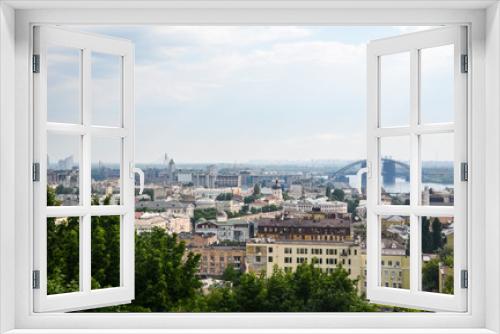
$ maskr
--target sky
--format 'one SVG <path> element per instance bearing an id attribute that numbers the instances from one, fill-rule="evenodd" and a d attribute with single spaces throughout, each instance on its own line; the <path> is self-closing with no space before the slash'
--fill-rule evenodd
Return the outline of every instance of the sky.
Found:
<path id="1" fill-rule="evenodd" d="M 212 26 L 134 26 L 128 27 L 109 26 L 105 27 L 79 27 L 75 29 L 131 40 L 135 46 L 135 92 L 136 162 L 141 163 L 160 163 L 165 153 L 179 163 L 206 163 L 213 162 L 242 163 L 254 161 L 308 161 L 312 160 L 363 159 L 366 155 L 366 44 L 371 40 L 393 36 L 423 29 L 428 27 L 344 27 L 272 26 L 268 27 Z M 51 69 L 53 78 L 49 77 L 49 117 L 64 117 L 70 109 L 79 118 L 74 102 L 78 95 L 78 72 L 71 71 L 79 59 L 59 51 Z M 100 125 L 115 125 L 118 104 L 116 60 L 102 55 L 93 55 L 94 96 L 93 117 Z M 446 80 L 446 72 L 435 71 L 436 65 L 429 61 L 430 74 L 425 88 L 431 102 L 425 105 L 439 105 L 440 110 L 445 110 L 451 92 L 436 94 L 436 88 Z M 388 69 L 387 92 L 401 92 L 401 67 L 404 61 L 391 62 L 393 67 Z M 401 121 L 401 100 L 406 94 L 392 94 L 391 105 L 396 107 L 387 109 L 388 120 Z M 100 146 L 96 155 L 106 158 L 106 149 Z M 445 49 L 435 59 L 447 61 Z M 430 108 L 428 114 L 431 120 L 436 110 Z M 74 85 L 68 84 L 68 77 L 73 78 Z M 432 156 L 441 157 L 443 152 L 438 152 Z M 440 104 L 431 103 L 440 100 Z"/>

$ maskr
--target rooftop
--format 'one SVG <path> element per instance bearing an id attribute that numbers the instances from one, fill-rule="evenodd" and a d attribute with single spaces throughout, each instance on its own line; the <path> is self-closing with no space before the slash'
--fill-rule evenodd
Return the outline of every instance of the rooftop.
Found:
<path id="1" fill-rule="evenodd" d="M 317 221 L 309 219 L 287 219 L 283 220 L 269 219 L 262 219 L 258 221 L 258 227 L 320 227 L 350 227 L 350 221 L 342 219 L 324 219 Z"/>

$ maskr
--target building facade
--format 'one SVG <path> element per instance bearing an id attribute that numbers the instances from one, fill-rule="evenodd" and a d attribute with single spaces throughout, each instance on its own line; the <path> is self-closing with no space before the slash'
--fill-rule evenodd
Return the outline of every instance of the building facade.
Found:
<path id="1" fill-rule="evenodd" d="M 241 187 L 241 176 L 239 175 L 222 175 L 218 174 L 216 178 L 215 183 L 215 187 L 218 188 L 237 188 Z"/>
<path id="2" fill-rule="evenodd" d="M 241 220 L 235 219 L 226 221 L 200 220 L 195 225 L 195 233 L 212 234 L 216 234 L 218 241 L 225 241 L 244 242 L 249 239 L 253 237 L 254 232 L 254 225 L 252 222 L 248 222 Z"/>
<path id="3" fill-rule="evenodd" d="M 277 240 L 304 240 L 327 241 L 347 241 L 351 240 L 351 225 L 350 221 L 346 219 L 328 218 L 317 221 L 308 219 L 297 219 L 293 218 L 284 220 L 276 219 L 261 219 L 257 221 L 257 226 L 256 237 L 261 238 L 269 238 Z"/>
<path id="4" fill-rule="evenodd" d="M 247 243 L 246 250 L 246 264 L 248 272 L 260 273 L 264 272 L 268 277 L 272 275 L 273 270 L 275 266 L 287 272 L 294 272 L 299 265 L 303 263 L 312 263 L 323 271 L 330 273 L 338 266 L 340 265 L 348 272 L 351 279 L 356 279 L 360 276 L 361 264 L 360 247 L 352 242 L 296 241 L 274 241 L 270 239 L 262 239 L 256 238 Z"/>
<path id="5" fill-rule="evenodd" d="M 220 246 L 212 245 L 212 246 L 196 248 L 191 248 L 188 250 L 201 255 L 199 275 L 207 277 L 218 277 L 222 276 L 227 267 L 231 267 L 239 271 L 245 271 L 245 252 L 246 254 L 245 246 Z"/>

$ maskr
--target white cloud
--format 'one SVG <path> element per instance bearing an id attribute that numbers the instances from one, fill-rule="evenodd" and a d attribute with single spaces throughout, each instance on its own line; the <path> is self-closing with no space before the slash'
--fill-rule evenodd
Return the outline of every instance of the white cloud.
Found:
<path id="1" fill-rule="evenodd" d="M 138 98 L 158 99 L 184 102 L 202 98 L 212 91 L 236 82 L 254 82 L 278 80 L 277 75 L 281 76 L 281 70 L 289 71 L 300 66 L 308 66 L 316 68 L 324 68 L 335 76 L 347 74 L 353 68 L 364 68 L 364 61 L 365 49 L 364 45 L 352 45 L 335 42 L 308 41 L 310 42 L 299 42 L 277 43 L 267 48 L 254 48 L 249 52 L 235 48 L 214 52 L 213 47 L 184 47 L 172 52 L 177 55 L 182 54 L 190 55 L 197 54 L 207 55 L 201 59 L 187 60 L 181 57 L 145 65 L 136 65 L 137 90 Z M 309 75 L 316 75 L 312 73 L 303 73 L 305 81 Z"/>

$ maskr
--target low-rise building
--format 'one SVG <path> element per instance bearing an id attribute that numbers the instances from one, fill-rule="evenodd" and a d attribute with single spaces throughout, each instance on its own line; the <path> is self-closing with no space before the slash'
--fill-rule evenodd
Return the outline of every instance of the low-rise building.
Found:
<path id="1" fill-rule="evenodd" d="M 244 242 L 249 239 L 253 237 L 253 223 L 242 220 L 236 219 L 231 219 L 227 221 L 222 221 L 206 220 L 202 219 L 195 224 L 195 232 L 198 233 L 208 234 L 211 233 L 217 235 L 217 239 L 220 241 L 227 241 Z"/>
<path id="2" fill-rule="evenodd" d="M 287 272 L 292 272 L 296 270 L 297 266 L 303 263 L 312 263 L 325 272 L 332 273 L 339 264 L 348 272 L 351 279 L 357 279 L 360 274 L 361 264 L 360 247 L 352 242 L 336 242 L 314 241 L 286 240 L 276 240 L 264 238 L 255 238 L 248 242 L 246 246 L 246 264 L 248 272 L 260 273 L 263 272 L 268 276 L 272 275 L 273 270 L 275 266 Z"/>
<path id="3" fill-rule="evenodd" d="M 243 203 L 238 201 L 232 200 L 225 200 L 223 201 L 216 201 L 215 204 L 217 210 L 221 211 L 225 211 L 233 213 L 236 213 L 240 211 L 243 205 Z"/>
<path id="4" fill-rule="evenodd" d="M 192 226 L 190 217 L 186 215 L 171 215 L 173 216 L 167 218 L 166 229 L 171 233 L 179 234 L 182 233 L 188 233 L 192 231 Z"/>
<path id="5" fill-rule="evenodd" d="M 283 203 L 283 208 L 285 212 L 306 212 L 317 211 L 325 213 L 331 213 L 348 214 L 348 203 L 339 201 L 315 200 L 309 199 L 307 200 L 288 200 Z"/>
<path id="6" fill-rule="evenodd" d="M 155 228 L 161 228 L 166 230 L 167 226 L 167 219 L 159 214 L 157 213 L 143 213 L 140 217 L 136 217 L 135 222 L 135 226 L 137 233 L 150 232 Z"/>
<path id="7" fill-rule="evenodd" d="M 230 267 L 243 272 L 245 269 L 245 259 L 246 253 L 245 246 L 224 246 L 212 245 L 207 247 L 191 248 L 188 250 L 201 255 L 199 275 L 207 277 L 218 277 L 222 276 L 226 268 Z"/>
<path id="8" fill-rule="evenodd" d="M 422 192 L 422 205 L 432 205 L 453 206 L 454 204 L 454 192 L 453 188 L 445 188 L 441 190 L 437 190 L 426 186 Z"/>
<path id="9" fill-rule="evenodd" d="M 140 201 L 136 202 L 136 208 L 140 210 L 142 209 L 149 210 L 159 211 L 164 212 L 169 215 L 185 215 L 189 217 L 194 217 L 194 205 L 189 203 L 185 203 L 173 200 L 171 201 L 166 201 L 160 200 L 158 201 Z"/>
<path id="10" fill-rule="evenodd" d="M 217 242 L 217 235 L 214 233 L 191 233 L 187 234 L 180 234 L 180 235 L 185 242 L 188 248 L 197 248 L 209 246 Z"/>
<path id="11" fill-rule="evenodd" d="M 346 241 L 351 240 L 351 224 L 350 220 L 337 218 L 328 218 L 317 221 L 308 219 L 299 219 L 294 218 L 285 220 L 275 219 L 261 219 L 256 222 L 257 226 L 256 237 L 261 238 L 269 238 L 277 240 L 304 240 L 327 241 Z"/>
<path id="12" fill-rule="evenodd" d="M 406 255 L 406 250 L 404 246 L 392 240 L 384 239 L 382 240 L 380 277 L 381 286 L 386 287 L 405 289 L 410 289 L 410 257 Z M 367 281 L 367 272 L 366 249 L 362 249 L 361 254 L 361 274 L 359 279 L 361 293 L 366 293 Z"/>
<path id="13" fill-rule="evenodd" d="M 215 200 L 214 199 L 206 198 L 199 198 L 201 199 L 197 199 L 195 202 L 196 209 L 204 209 L 215 208 L 216 206 Z"/>

